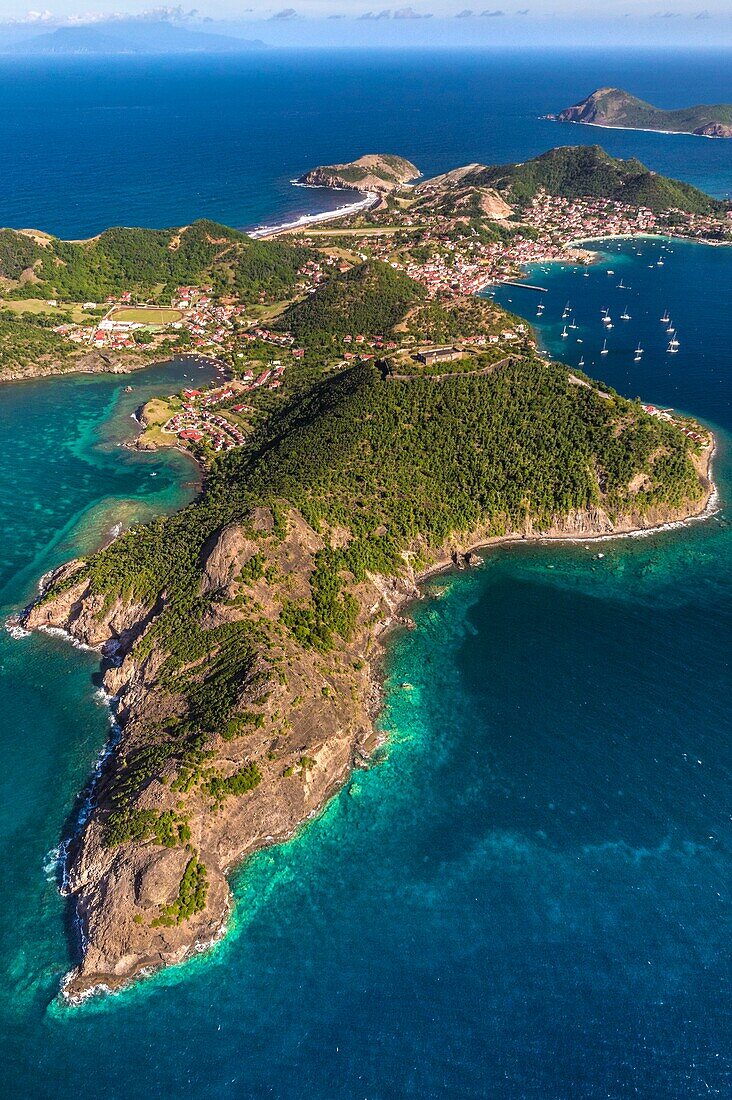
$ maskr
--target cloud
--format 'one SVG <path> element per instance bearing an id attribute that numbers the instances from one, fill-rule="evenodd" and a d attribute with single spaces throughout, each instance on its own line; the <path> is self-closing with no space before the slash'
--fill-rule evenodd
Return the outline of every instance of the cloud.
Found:
<path id="1" fill-rule="evenodd" d="M 431 13 L 420 13 L 415 11 L 410 7 L 405 7 L 394 11 L 393 18 L 399 20 L 416 20 L 433 18 Z"/>
<path id="2" fill-rule="evenodd" d="M 530 9 L 526 8 L 525 9 L 521 9 L 516 11 L 516 14 L 520 16 L 525 16 L 529 14 Z"/>
<path id="3" fill-rule="evenodd" d="M 503 17 L 505 13 L 501 10 L 497 9 L 495 10 L 485 10 L 481 12 L 481 17 L 494 18 L 499 17 Z"/>
<path id="4" fill-rule="evenodd" d="M 50 10 L 29 11 L 23 16 L 8 20 L 9 25 L 18 25 L 84 26 L 103 23 L 146 22 L 159 22 L 182 23 L 193 21 L 206 21 L 196 9 L 185 10 L 180 4 L 176 6 L 163 6 L 144 10 L 140 12 L 91 11 L 63 16 L 56 16 Z"/>
<path id="5" fill-rule="evenodd" d="M 358 21 L 377 21 L 390 18 L 390 9 L 386 9 L 379 12 L 375 12 L 369 11 L 364 13 L 358 17 Z"/>
<path id="6" fill-rule="evenodd" d="M 269 21 L 285 21 L 297 18 L 297 13 L 295 9 L 291 8 L 286 8 L 275 13 L 269 17 Z"/>
<path id="7" fill-rule="evenodd" d="M 455 15 L 455 18 L 460 19 L 470 18 L 474 16 L 475 13 L 469 9 L 464 9 Z"/>
<path id="8" fill-rule="evenodd" d="M 671 11 L 666 11 L 664 12 L 659 12 L 655 13 L 657 18 L 668 19 L 672 19 L 678 17 L 679 13 Z"/>
<path id="9" fill-rule="evenodd" d="M 707 20 L 711 18 L 711 16 L 708 10 L 704 9 L 698 13 L 695 17 L 696 20 Z"/>
<path id="10" fill-rule="evenodd" d="M 51 12 L 47 10 L 41 11 L 28 11 L 25 15 L 11 20 L 12 23 L 27 23 L 31 24 L 38 23 L 51 22 L 54 18 Z"/>

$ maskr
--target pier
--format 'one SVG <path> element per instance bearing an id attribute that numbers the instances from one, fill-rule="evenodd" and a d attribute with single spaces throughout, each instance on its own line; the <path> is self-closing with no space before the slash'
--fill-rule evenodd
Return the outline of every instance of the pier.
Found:
<path id="1" fill-rule="evenodd" d="M 505 280 L 499 285 L 505 285 L 534 291 L 544 293 L 548 292 L 548 288 L 536 285 L 528 284 L 524 282 L 509 280 Z"/>

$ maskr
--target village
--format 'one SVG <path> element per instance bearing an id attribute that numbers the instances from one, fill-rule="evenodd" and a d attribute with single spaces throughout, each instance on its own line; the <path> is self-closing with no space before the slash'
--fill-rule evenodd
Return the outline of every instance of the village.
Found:
<path id="1" fill-rule="evenodd" d="M 484 292 L 492 285 L 519 279 L 528 265 L 557 261 L 591 264 L 594 255 L 580 245 L 595 238 L 672 233 L 701 238 L 719 231 L 719 220 L 696 215 L 662 214 L 604 199 L 569 200 L 539 192 L 523 212 L 521 222 L 504 223 L 507 232 L 495 236 L 471 230 L 464 217 L 430 213 L 417 217 L 408 209 L 392 209 L 378 217 L 376 226 L 346 217 L 339 235 L 301 231 L 296 236 L 298 243 L 317 250 L 317 255 L 302 265 L 296 289 L 298 297 L 314 293 L 324 281 L 367 259 L 378 259 L 404 272 L 424 287 L 427 300 L 447 301 Z M 168 307 L 136 303 L 130 291 L 106 299 L 103 316 L 90 322 L 64 323 L 53 330 L 70 341 L 102 351 L 123 352 L 136 348 L 213 356 L 232 380 L 211 390 L 185 390 L 162 423 L 156 423 L 157 445 L 199 446 L 217 453 L 245 444 L 251 429 L 247 419 L 256 409 L 242 402 L 242 395 L 281 388 L 287 366 L 305 359 L 306 351 L 289 332 L 271 326 L 278 310 L 217 297 L 210 286 L 184 285 L 175 289 Z M 387 357 L 398 363 L 409 358 L 454 357 L 454 347 L 421 349 L 406 330 L 379 335 L 354 332 L 341 335 L 335 357 L 341 365 Z M 476 352 L 493 345 L 508 345 L 527 338 L 527 326 L 520 324 L 493 332 L 462 333 L 455 347 Z M 82 309 L 98 313 L 101 307 L 90 301 Z M 653 410 L 652 415 L 667 416 L 663 411 Z"/>
<path id="2" fill-rule="evenodd" d="M 431 298 L 476 294 L 493 285 L 522 278 L 524 267 L 539 263 L 569 261 L 585 264 L 593 262 L 593 254 L 580 246 L 582 242 L 604 237 L 652 235 L 677 235 L 700 239 L 715 238 L 724 228 L 717 217 L 673 212 L 658 214 L 646 207 L 636 207 L 605 199 L 565 199 L 540 191 L 523 212 L 522 222 L 502 223 L 512 230 L 505 240 L 486 240 L 476 231 L 465 230 L 465 217 L 447 217 L 442 214 L 417 215 L 410 210 L 391 209 L 383 216 L 383 235 L 379 235 L 371 226 L 364 226 L 361 234 L 354 218 L 349 242 L 361 258 L 369 257 L 391 263 L 422 284 Z M 395 225 L 401 227 L 410 240 L 406 246 L 396 242 L 392 231 Z M 323 237 L 304 236 L 302 243 L 323 246 Z M 429 258 L 412 259 L 410 253 L 420 253 L 429 249 Z M 332 238 L 343 246 L 343 238 Z"/>

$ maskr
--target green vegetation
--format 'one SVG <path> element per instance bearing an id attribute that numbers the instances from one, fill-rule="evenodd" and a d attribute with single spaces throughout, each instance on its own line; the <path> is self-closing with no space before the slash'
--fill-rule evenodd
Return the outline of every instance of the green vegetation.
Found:
<path id="1" fill-rule="evenodd" d="M 157 307 L 117 308 L 113 314 L 114 321 L 131 322 L 160 326 L 170 324 L 181 319 L 182 315 L 179 310 Z"/>
<path id="2" fill-rule="evenodd" d="M 635 158 L 625 161 L 610 157 L 599 145 L 574 147 L 559 147 L 523 163 L 478 169 L 473 182 L 490 186 L 507 193 L 514 202 L 526 205 L 542 188 L 550 194 L 570 199 L 587 197 L 608 199 L 634 206 L 645 206 L 657 213 L 675 209 L 697 214 L 722 213 L 726 204 L 712 198 L 691 185 L 653 173 Z"/>
<path id="3" fill-rule="evenodd" d="M 114 811 L 108 818 L 104 838 L 106 846 L 113 847 L 125 842 L 151 840 L 160 845 L 167 847 L 176 847 L 187 842 L 190 838 L 190 830 L 186 821 L 171 811 L 158 812 L 151 810 L 132 809 L 127 806 L 123 809 Z"/>
<path id="4" fill-rule="evenodd" d="M 27 234 L 10 229 L 1 229 L 0 234 L 0 277 L 12 280 L 18 280 L 24 272 L 32 267 L 36 261 L 43 256 L 44 247 Z"/>
<path id="5" fill-rule="evenodd" d="M 423 287 L 403 273 L 380 261 L 367 261 L 342 274 L 336 275 L 303 300 L 295 303 L 286 310 L 280 321 L 281 328 L 291 331 L 299 342 L 321 344 L 340 340 L 345 335 L 386 336 L 403 319 L 410 306 L 424 296 Z"/>
<path id="6" fill-rule="evenodd" d="M 253 762 L 226 778 L 206 767 L 215 735 L 231 740 L 262 724 L 262 715 L 250 705 L 265 698 L 275 669 L 271 645 L 281 627 L 302 647 L 326 653 L 352 636 L 359 608 L 352 586 L 372 572 L 392 575 L 405 567 L 401 551 L 410 546 L 422 555 L 455 532 L 521 530 L 529 519 L 540 528 L 573 510 L 601 505 L 610 513 L 642 513 L 659 503 L 679 507 L 701 492 L 691 460 L 691 444 L 673 425 L 647 416 L 638 404 L 569 382 L 566 366 L 516 357 L 486 376 L 457 375 L 439 383 L 428 378 L 402 383 L 385 380 L 372 365 L 355 366 L 318 383 L 272 415 L 250 446 L 215 461 L 202 498 L 179 514 L 137 528 L 95 556 L 86 568 L 94 590 L 108 601 L 119 595 L 153 608 L 165 592 L 164 607 L 135 647 L 136 660 L 143 660 L 154 645 L 165 655 L 155 688 L 160 699 L 175 698 L 177 714 L 126 763 L 116 779 L 105 842 L 148 839 L 163 844 L 181 843 L 187 823 L 177 813 L 157 814 L 134 809 L 135 797 L 167 761 L 177 769 L 173 788 L 184 793 L 196 784 L 215 801 L 254 789 L 262 776 Z M 307 597 L 293 598 L 274 573 L 270 590 L 281 606 L 280 623 L 252 617 L 207 628 L 201 624 L 210 601 L 199 595 L 202 553 L 212 534 L 235 522 L 249 529 L 249 517 L 256 506 L 270 506 L 275 520 L 271 541 L 286 536 L 288 508 L 297 508 L 314 529 L 325 533 L 335 525 L 351 533 L 347 544 L 327 545 L 316 554 Z"/>
<path id="7" fill-rule="evenodd" d="M 465 296 L 454 300 L 446 301 L 433 300 L 417 306 L 409 315 L 405 325 L 406 333 L 418 343 L 441 344 L 457 340 L 469 342 L 471 337 L 497 335 L 504 329 L 513 327 L 522 321 L 518 317 L 510 314 L 483 298 Z"/>
<path id="8" fill-rule="evenodd" d="M 39 363 L 51 358 L 60 363 L 73 357 L 78 351 L 74 346 L 52 330 L 50 326 L 61 323 L 59 318 L 50 318 L 44 314 L 25 313 L 18 314 L 9 310 L 0 310 L 0 373 L 7 373 L 25 368 L 30 363 Z"/>
<path id="9" fill-rule="evenodd" d="M 192 856 L 187 865 L 180 882 L 178 894 L 174 902 L 161 908 L 160 916 L 154 919 L 151 923 L 153 927 L 178 925 L 205 908 L 207 895 L 209 886 L 206 867 L 196 856 Z"/>
<path id="10" fill-rule="evenodd" d="M 245 564 L 242 568 L 239 575 L 241 582 L 246 584 L 254 582 L 262 578 L 265 574 L 266 560 L 264 556 L 260 553 L 255 553 Z"/>
<path id="11" fill-rule="evenodd" d="M 217 801 L 221 801 L 231 795 L 239 795 L 249 792 L 258 786 L 262 778 L 261 773 L 256 763 L 250 763 L 227 777 L 214 776 L 205 782 L 204 790 Z"/>
<path id="12" fill-rule="evenodd" d="M 140 298 L 169 303 L 172 291 L 180 284 L 210 285 L 215 293 L 236 293 L 243 301 L 255 301 L 262 297 L 277 298 L 293 290 L 300 268 L 311 253 L 305 249 L 275 241 L 254 241 L 241 232 L 202 219 L 182 229 L 156 230 L 133 228 L 113 228 L 86 242 L 69 242 L 50 237 L 44 246 L 25 235 L 11 230 L 0 231 L 0 273 L 16 281 L 22 272 L 32 267 L 32 277 L 14 288 L 12 296 L 53 299 L 72 302 L 99 301 L 128 290 Z"/>
<path id="13" fill-rule="evenodd" d="M 697 134 L 710 133 L 728 137 L 732 136 L 732 104 L 701 105 L 669 110 L 660 109 L 620 89 L 614 88 L 604 88 L 596 91 L 580 103 L 561 111 L 557 117 L 561 121 L 571 121 L 609 126 Z"/>
<path id="14" fill-rule="evenodd" d="M 395 575 L 429 561 L 448 540 L 551 527 L 569 513 L 601 507 L 612 516 L 643 515 L 660 504 L 680 508 L 701 495 L 689 440 L 670 423 L 647 416 L 638 403 L 570 381 L 567 367 L 537 359 L 528 343 L 497 344 L 457 361 L 426 370 L 398 352 L 394 372 L 418 376 L 403 382 L 370 363 L 323 375 L 321 367 L 359 335 L 433 344 L 493 335 L 519 321 L 483 299 L 427 300 L 423 287 L 389 264 L 370 259 L 330 278 L 313 293 L 289 305 L 276 323 L 309 350 L 297 385 L 259 401 L 248 445 L 212 458 L 201 498 L 180 513 L 136 527 L 94 556 L 68 584 L 85 577 L 103 612 L 118 598 L 142 605 L 150 620 L 132 647 L 136 668 L 154 668 L 155 724 L 126 747 L 104 792 L 104 843 L 110 847 L 131 842 L 177 847 L 191 843 L 186 797 L 218 814 L 227 798 L 247 795 L 263 781 L 262 760 L 297 759 L 300 773 L 315 765 L 304 745 L 282 744 L 288 716 L 265 704 L 280 684 L 304 691 L 303 675 L 323 694 L 319 705 L 333 708 L 346 695 L 325 656 L 343 648 L 367 616 L 360 585 L 372 574 Z M 283 243 L 254 242 L 208 221 L 177 231 L 114 230 L 82 245 L 54 241 L 48 246 L 0 238 L 0 262 L 15 272 L 35 247 L 35 283 L 17 285 L 15 292 L 79 301 L 133 284 L 155 301 L 169 297 L 172 285 L 202 281 L 219 291 L 256 298 L 293 289 L 308 251 Z M 540 185 L 582 192 L 592 180 L 602 193 L 620 185 L 617 163 L 593 150 L 567 157 L 560 151 L 510 171 L 495 182 L 527 197 Z M 233 591 L 206 592 L 200 577 L 219 533 L 230 525 L 238 526 L 256 547 L 235 578 Z M 163 924 L 188 919 L 207 890 L 205 868 L 194 858 L 189 862 L 176 900 L 156 918 Z M 44 314 L 0 316 L 0 352 L 6 325 L 41 345 L 56 339 Z M 178 799 L 173 810 L 142 809 L 151 791 Z M 265 728 L 250 740 L 252 760 L 241 763 L 242 738 Z M 312 527 L 301 545 L 294 511 Z M 640 187 L 642 166 L 621 185 Z"/>

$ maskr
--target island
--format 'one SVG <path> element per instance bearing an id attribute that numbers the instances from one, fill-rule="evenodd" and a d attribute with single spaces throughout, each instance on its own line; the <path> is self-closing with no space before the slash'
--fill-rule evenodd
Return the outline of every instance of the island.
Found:
<path id="1" fill-rule="evenodd" d="M 552 121 L 571 122 L 599 126 L 688 134 L 713 138 L 732 138 L 732 104 L 703 105 L 667 110 L 658 108 L 620 89 L 605 87 L 596 90 L 580 102 L 557 113 L 543 116 Z"/>
<path id="2" fill-rule="evenodd" d="M 117 265 L 100 266 L 98 241 L 75 247 L 52 243 L 68 264 L 45 264 L 46 252 L 22 253 L 7 291 L 12 302 L 52 286 L 60 304 L 86 290 L 155 298 L 144 307 L 132 300 L 124 308 L 176 308 L 194 348 L 214 347 L 227 374 L 220 384 L 188 390 L 144 408 L 144 445 L 185 447 L 206 472 L 201 497 L 178 514 L 129 529 L 88 559 L 71 561 L 47 576 L 19 620 L 27 630 L 60 630 L 97 651 L 116 723 L 102 763 L 83 798 L 84 809 L 65 841 L 62 879 L 78 932 L 75 963 L 62 988 L 72 1002 L 188 958 L 225 934 L 232 902 L 226 875 L 259 848 L 283 841 L 317 812 L 379 744 L 379 669 L 383 640 L 394 625 L 405 623 L 423 577 L 438 569 L 477 565 L 477 548 L 514 540 L 604 537 L 704 515 L 713 492 L 710 465 L 714 442 L 710 432 L 690 418 L 627 399 L 581 372 L 542 357 L 529 326 L 476 291 L 492 281 L 514 277 L 536 255 L 593 259 L 573 244 L 582 234 L 665 231 L 726 239 L 728 207 L 694 189 L 586 147 L 556 150 L 520 165 L 471 166 L 392 191 L 383 206 L 348 215 L 340 222 L 255 242 L 208 222 L 179 231 L 110 231 L 136 293 L 121 289 Z M 14 255 L 7 230 L 0 251 Z"/>

